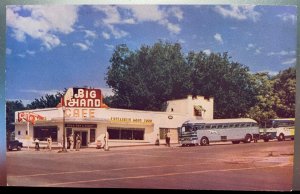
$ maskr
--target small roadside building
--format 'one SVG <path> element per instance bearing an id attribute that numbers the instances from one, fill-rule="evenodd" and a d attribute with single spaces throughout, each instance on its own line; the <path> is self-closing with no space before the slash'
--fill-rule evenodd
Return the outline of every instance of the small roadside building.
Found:
<path id="1" fill-rule="evenodd" d="M 178 143 L 178 133 L 177 128 L 181 126 L 186 120 L 205 119 L 213 119 L 213 98 L 205 98 L 202 96 L 194 96 L 189 95 L 186 99 L 171 100 L 167 102 L 167 108 L 165 112 L 153 111 L 145 111 L 111 108 L 103 103 L 103 97 L 100 89 L 74 88 L 69 88 L 57 107 L 41 109 L 37 109 L 15 112 L 15 138 L 23 142 L 23 146 L 34 146 L 34 140 L 37 139 L 42 143 L 50 136 L 52 137 L 53 145 L 61 146 L 63 141 L 63 130 L 65 130 L 66 140 L 72 133 L 80 135 L 82 147 L 96 147 L 96 140 L 108 131 L 109 137 L 109 146 L 125 146 L 147 144 L 155 144 L 156 139 L 159 138 L 161 143 L 165 143 L 165 134 L 169 132 L 171 139 L 171 143 Z"/>

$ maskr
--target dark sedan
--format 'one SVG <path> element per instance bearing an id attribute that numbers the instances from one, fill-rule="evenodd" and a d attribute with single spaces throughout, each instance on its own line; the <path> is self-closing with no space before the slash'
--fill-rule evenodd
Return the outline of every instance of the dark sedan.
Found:
<path id="1" fill-rule="evenodd" d="M 8 141 L 7 144 L 7 150 L 11 151 L 12 150 L 16 149 L 17 150 L 21 150 L 22 146 L 23 148 L 23 143 L 18 141 L 19 140 L 11 140 L 13 141 Z"/>

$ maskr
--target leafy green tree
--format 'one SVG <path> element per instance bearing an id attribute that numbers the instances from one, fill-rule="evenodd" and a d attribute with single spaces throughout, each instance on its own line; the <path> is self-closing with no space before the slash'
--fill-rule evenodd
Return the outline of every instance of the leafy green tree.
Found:
<path id="1" fill-rule="evenodd" d="M 281 72 L 274 78 L 274 92 L 277 99 L 275 109 L 277 116 L 283 118 L 291 118 L 295 117 L 295 110 L 296 90 L 296 69 L 295 67 L 291 67 Z"/>
<path id="2" fill-rule="evenodd" d="M 58 91 L 55 95 L 51 94 L 52 95 L 47 94 L 38 99 L 36 98 L 34 101 L 27 105 L 28 110 L 29 109 L 33 109 L 44 108 L 56 107 L 60 101 L 61 97 L 63 94 L 59 92 Z"/>
<path id="3" fill-rule="evenodd" d="M 162 110 L 166 107 L 164 103 L 168 100 L 185 97 L 189 92 L 191 86 L 189 76 L 189 68 L 185 62 L 184 56 L 181 50 L 181 46 L 177 43 L 173 44 L 169 43 L 164 43 L 160 41 L 152 46 L 143 45 L 140 49 L 134 52 L 129 50 L 126 45 L 121 45 L 117 46 L 110 60 L 111 64 L 106 75 L 106 81 L 109 86 L 112 87 L 115 94 L 112 98 L 111 107 L 127 108 L 143 110 Z"/>
<path id="4" fill-rule="evenodd" d="M 273 118 L 277 118 L 277 115 L 274 109 L 275 107 L 276 102 L 277 98 L 275 96 L 273 87 L 274 85 L 274 81 L 273 81 L 271 76 L 267 73 L 261 72 L 263 73 L 259 73 L 253 74 L 253 79 L 252 77 L 253 85 L 257 92 L 256 99 L 257 97 L 257 103 L 252 107 L 250 109 L 247 116 L 254 119 L 255 120 L 259 123 L 261 127 L 264 127 L 266 122 L 270 119 Z"/>
<path id="5" fill-rule="evenodd" d="M 14 128 L 15 116 L 15 112 L 18 111 L 26 109 L 21 100 L 16 100 L 18 101 L 6 101 L 6 130 L 7 140 L 8 140 L 12 139 L 12 133 L 14 132 L 15 126 Z"/>
<path id="6" fill-rule="evenodd" d="M 214 97 L 214 118 L 229 118 L 244 117 L 250 108 L 257 102 L 256 95 L 256 91 L 252 84 L 251 75 L 247 67 L 239 63 L 230 61 L 230 57 L 225 53 L 222 54 L 218 53 L 212 53 L 208 55 L 202 52 L 197 53 L 193 52 L 190 52 L 187 58 L 187 60 L 191 70 L 191 81 L 193 84 L 192 91 L 193 95 L 200 95 Z"/>

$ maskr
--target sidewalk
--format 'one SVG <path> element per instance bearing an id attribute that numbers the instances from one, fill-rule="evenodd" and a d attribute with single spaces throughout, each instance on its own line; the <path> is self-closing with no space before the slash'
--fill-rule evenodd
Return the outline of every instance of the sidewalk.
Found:
<path id="1" fill-rule="evenodd" d="M 139 150 L 158 149 L 163 149 L 174 148 L 178 148 L 180 145 L 178 143 L 174 143 L 169 147 L 166 146 L 166 144 L 154 145 L 149 144 L 145 145 L 135 145 L 113 146 L 109 147 L 108 153 L 109 151 L 122 150 Z M 52 147 L 52 150 L 50 151 L 46 148 L 44 149 L 42 148 L 38 151 L 36 151 L 34 147 L 30 147 L 29 150 L 27 147 L 23 147 L 21 151 L 36 152 L 51 152 L 56 153 L 60 150 L 61 150 L 61 147 Z M 80 148 L 80 151 L 75 151 L 75 149 L 72 150 L 74 151 L 70 151 L 68 148 L 67 151 L 71 153 L 80 152 L 102 152 L 106 151 L 102 148 L 103 149 L 97 149 L 94 147 L 86 147 L 84 148 Z"/>

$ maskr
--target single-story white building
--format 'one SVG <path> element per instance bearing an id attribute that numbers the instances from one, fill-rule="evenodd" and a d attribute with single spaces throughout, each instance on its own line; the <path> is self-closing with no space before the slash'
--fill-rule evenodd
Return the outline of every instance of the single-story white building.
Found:
<path id="1" fill-rule="evenodd" d="M 158 137 L 161 143 L 165 143 L 165 134 L 169 131 L 171 135 L 171 143 L 178 143 L 178 133 L 177 128 L 181 126 L 186 120 L 203 119 L 213 119 L 213 106 L 214 102 L 213 98 L 205 98 L 201 96 L 192 97 L 190 94 L 186 99 L 171 100 L 167 102 L 167 108 L 165 112 L 132 110 L 112 108 L 107 107 L 102 101 L 103 98 L 100 89 L 70 88 L 67 92 L 59 105 L 53 108 L 38 109 L 15 112 L 15 137 L 22 142 L 24 146 L 34 146 L 33 140 L 37 139 L 42 143 L 46 144 L 46 140 L 50 135 L 53 142 L 53 146 L 61 146 L 63 141 L 63 131 L 65 128 L 66 141 L 72 133 L 81 135 L 81 147 L 96 147 L 96 140 L 108 131 L 109 137 L 109 146 L 125 146 L 147 144 L 154 144 Z"/>

